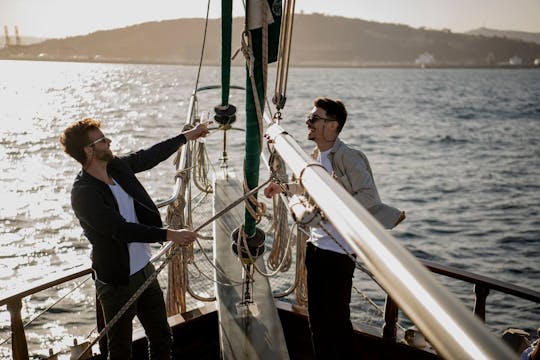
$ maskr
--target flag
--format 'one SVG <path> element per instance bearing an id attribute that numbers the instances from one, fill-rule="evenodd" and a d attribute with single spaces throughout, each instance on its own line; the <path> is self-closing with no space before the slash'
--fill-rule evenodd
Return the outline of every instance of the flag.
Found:
<path id="1" fill-rule="evenodd" d="M 263 15 L 262 6 L 266 6 L 266 22 L 268 25 L 268 62 L 271 63 L 277 60 L 280 32 L 282 12 L 282 0 L 248 0 L 247 9 L 247 27 L 250 32 L 252 41 L 252 46 L 255 56 L 255 65 L 260 64 L 262 51 L 262 35 Z"/>

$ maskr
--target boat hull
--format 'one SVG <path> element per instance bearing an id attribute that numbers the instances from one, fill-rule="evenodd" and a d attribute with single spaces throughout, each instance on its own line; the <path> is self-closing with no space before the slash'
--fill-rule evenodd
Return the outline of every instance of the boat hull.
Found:
<path id="1" fill-rule="evenodd" d="M 173 359 L 195 359 L 199 360 L 210 359 L 221 359 L 219 344 L 219 331 L 218 314 L 213 304 L 203 308 L 197 309 L 184 314 L 169 318 L 173 334 Z M 355 354 L 350 358 L 373 359 L 388 359 L 393 358 L 419 360 L 440 359 L 435 354 L 400 343 L 391 342 L 364 329 L 355 328 Z M 296 307 L 282 301 L 276 301 L 276 305 L 284 333 L 290 359 L 307 360 L 314 359 L 311 344 L 308 320 L 305 309 Z M 147 341 L 141 329 L 134 333 L 133 352 L 133 359 L 140 360 L 148 359 Z M 95 359 L 103 358 L 96 355 Z"/>

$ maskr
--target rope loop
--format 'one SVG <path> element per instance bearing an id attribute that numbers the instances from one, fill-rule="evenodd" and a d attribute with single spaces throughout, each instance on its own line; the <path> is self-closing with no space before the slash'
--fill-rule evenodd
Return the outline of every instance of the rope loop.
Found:
<path id="1" fill-rule="evenodd" d="M 299 181 L 302 186 L 304 186 L 303 183 L 303 176 L 305 171 L 310 167 L 319 167 L 326 171 L 326 170 L 323 165 L 317 162 L 313 162 L 308 164 L 300 171 L 299 177 Z"/>

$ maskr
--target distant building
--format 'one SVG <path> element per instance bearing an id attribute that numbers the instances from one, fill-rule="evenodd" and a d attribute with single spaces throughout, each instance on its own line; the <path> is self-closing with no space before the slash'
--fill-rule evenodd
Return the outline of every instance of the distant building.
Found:
<path id="1" fill-rule="evenodd" d="M 21 41 L 19 33 L 19 30 L 17 25 L 16 24 L 14 28 L 15 32 L 16 42 L 16 46 L 20 46 L 21 45 Z"/>
<path id="2" fill-rule="evenodd" d="M 422 67 L 435 63 L 435 59 L 433 55 L 428 52 L 425 52 L 421 54 L 415 59 L 414 63 L 421 66 Z"/>
<path id="3" fill-rule="evenodd" d="M 486 57 L 486 63 L 489 65 L 494 65 L 496 63 L 496 59 L 494 53 L 490 51 Z"/>
<path id="4" fill-rule="evenodd" d="M 4 36 L 5 40 L 4 43 L 4 47 L 7 48 L 11 46 L 11 41 L 10 39 L 8 27 L 5 24 L 4 27 Z"/>
<path id="5" fill-rule="evenodd" d="M 509 64 L 512 65 L 519 66 L 517 65 L 522 65 L 522 60 L 521 58 L 517 56 L 514 56 L 509 59 Z"/>

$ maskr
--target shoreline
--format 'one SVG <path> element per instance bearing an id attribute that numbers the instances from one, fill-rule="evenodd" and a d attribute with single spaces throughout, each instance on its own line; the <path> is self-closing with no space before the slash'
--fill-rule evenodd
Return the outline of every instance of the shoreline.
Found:
<path id="1" fill-rule="evenodd" d="M 295 64 L 291 62 L 290 66 L 300 68 L 357 68 L 404 69 L 540 69 L 540 66 L 530 65 L 522 65 L 500 64 L 489 65 L 479 64 L 458 64 L 438 63 L 421 66 L 417 64 L 403 63 L 360 63 L 356 64 L 352 63 L 305 63 Z M 61 62 L 84 63 L 123 64 L 148 65 L 196 66 L 199 66 L 198 62 L 169 61 L 165 60 L 117 59 L 112 59 L 102 58 L 98 59 L 62 57 L 47 57 L 47 58 L 32 56 L 28 56 L 6 57 L 0 56 L 0 61 L 14 61 Z M 220 62 L 209 62 L 202 64 L 205 66 L 220 66 Z M 244 64 L 232 63 L 231 67 L 243 67 Z M 275 62 L 269 66 L 276 66 Z"/>

